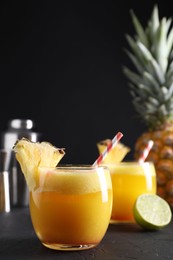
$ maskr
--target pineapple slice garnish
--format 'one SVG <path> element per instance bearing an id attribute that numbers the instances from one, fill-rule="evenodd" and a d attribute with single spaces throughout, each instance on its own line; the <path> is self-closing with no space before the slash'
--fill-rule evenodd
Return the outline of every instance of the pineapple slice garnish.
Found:
<path id="1" fill-rule="evenodd" d="M 122 161 L 127 154 L 129 151 L 130 153 L 130 148 L 122 143 L 120 142 L 118 142 L 115 147 L 111 150 L 109 152 L 105 158 L 104 159 L 102 163 L 104 164 L 111 163 L 118 163 Z M 97 143 L 97 147 L 100 155 L 103 152 L 110 143 L 111 141 L 110 139 L 106 139 Z"/>
<path id="2" fill-rule="evenodd" d="M 15 156 L 20 165 L 22 171 L 25 177 L 27 185 L 30 191 L 33 190 L 37 189 L 39 182 L 39 173 L 38 168 L 41 167 L 56 167 L 59 162 L 65 154 L 64 148 L 57 148 L 50 143 L 48 142 L 33 142 L 25 138 L 16 141 L 14 145 L 13 150 L 15 152 Z"/>

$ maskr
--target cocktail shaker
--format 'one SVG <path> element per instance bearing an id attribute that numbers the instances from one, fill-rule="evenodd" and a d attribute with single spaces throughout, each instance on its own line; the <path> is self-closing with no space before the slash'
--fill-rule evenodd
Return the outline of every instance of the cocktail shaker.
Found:
<path id="1" fill-rule="evenodd" d="M 34 124 L 33 120 L 29 119 L 13 119 L 8 122 L 8 126 L 7 131 L 1 133 L 0 139 L 1 143 L 1 148 L 4 149 L 10 149 L 11 153 L 11 158 L 10 177 L 9 175 L 10 183 L 10 193 L 11 205 L 14 206 L 22 207 L 30 205 L 29 204 L 29 191 L 23 174 L 21 170 L 20 166 L 15 157 L 15 155 L 12 149 L 16 141 L 24 137 L 34 142 L 35 142 L 39 141 L 40 135 L 40 133 L 34 131 Z"/>
<path id="2" fill-rule="evenodd" d="M 10 173 L 11 153 L 11 151 L 10 150 L 0 149 L 0 212 L 10 212 L 11 208 L 10 197 L 10 181 L 9 179 Z"/>

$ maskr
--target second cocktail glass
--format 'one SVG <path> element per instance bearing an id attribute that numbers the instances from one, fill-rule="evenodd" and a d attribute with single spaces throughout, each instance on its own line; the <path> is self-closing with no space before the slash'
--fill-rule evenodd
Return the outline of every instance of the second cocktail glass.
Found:
<path id="1" fill-rule="evenodd" d="M 134 222 L 133 211 L 133 206 L 137 197 L 141 194 L 145 193 L 156 194 L 156 177 L 155 168 L 152 162 L 122 162 L 117 164 L 106 164 L 109 168 L 111 175 L 113 191 L 113 204 L 111 218 L 111 223 L 124 222 Z"/>

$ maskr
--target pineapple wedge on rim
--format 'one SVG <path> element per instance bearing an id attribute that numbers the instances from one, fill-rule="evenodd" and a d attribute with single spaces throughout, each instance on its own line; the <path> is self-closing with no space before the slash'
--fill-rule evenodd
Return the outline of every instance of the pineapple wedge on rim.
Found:
<path id="1" fill-rule="evenodd" d="M 57 148 L 50 143 L 48 142 L 33 142 L 25 138 L 20 139 L 16 141 L 16 142 L 13 147 L 13 151 L 15 152 L 15 156 L 20 165 L 22 171 L 25 177 L 27 185 L 29 189 L 30 190 L 34 190 L 38 187 L 39 179 L 39 173 L 38 168 L 41 167 L 56 167 L 59 162 L 65 154 L 64 148 Z"/>
<path id="2" fill-rule="evenodd" d="M 104 159 L 102 163 L 118 163 L 122 161 L 127 154 L 129 151 L 130 153 L 130 148 L 122 143 L 120 142 L 118 142 L 114 148 L 110 151 Z M 111 141 L 111 139 L 106 139 L 97 143 L 97 147 L 100 155 L 103 152 L 110 143 Z"/>

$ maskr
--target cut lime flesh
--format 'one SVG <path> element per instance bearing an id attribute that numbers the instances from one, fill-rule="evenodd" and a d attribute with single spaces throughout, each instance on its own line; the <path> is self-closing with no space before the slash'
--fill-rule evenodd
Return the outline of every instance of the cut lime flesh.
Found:
<path id="1" fill-rule="evenodd" d="M 139 225 L 145 229 L 154 230 L 160 229 L 164 227 L 170 223 L 172 217 L 172 213 L 170 207 L 166 201 L 157 195 L 153 194 L 141 194 L 137 199 L 134 205 L 134 217 L 136 221 Z"/>

